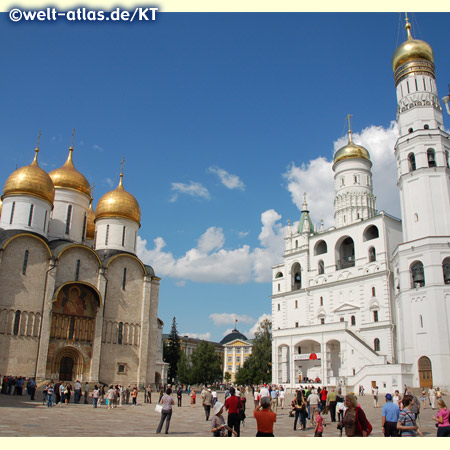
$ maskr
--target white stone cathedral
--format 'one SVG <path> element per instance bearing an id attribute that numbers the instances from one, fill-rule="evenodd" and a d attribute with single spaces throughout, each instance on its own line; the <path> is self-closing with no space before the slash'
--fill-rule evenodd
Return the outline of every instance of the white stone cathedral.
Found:
<path id="1" fill-rule="evenodd" d="M 289 225 L 285 240 L 286 246 L 282 263 L 273 267 L 272 317 L 273 333 L 273 382 L 293 387 L 311 380 L 328 385 L 344 386 L 351 391 L 363 385 L 367 392 L 375 384 L 383 391 L 402 390 L 404 385 L 416 387 L 438 386 L 442 389 L 450 389 L 450 137 L 445 131 L 435 80 L 433 51 L 427 43 L 412 38 L 408 19 L 406 26 L 407 40 L 396 49 L 392 60 L 398 104 L 397 114 L 400 136 L 395 146 L 398 174 L 402 221 L 377 210 L 373 193 L 370 155 L 366 149 L 353 142 L 350 126 L 348 144 L 335 153 L 333 166 L 335 185 L 335 226 L 327 230 L 314 230 L 305 199 L 298 227 L 294 229 Z"/>
<path id="2" fill-rule="evenodd" d="M 38 164 L 38 147 L 32 164 L 15 170 L 7 179 L 3 190 L 0 225 L 0 373 L 43 379 L 82 381 L 140 385 L 158 383 L 165 378 L 165 365 L 162 361 L 162 322 L 158 319 L 159 279 L 150 266 L 144 264 L 136 255 L 136 242 L 141 216 L 140 208 L 136 198 L 123 188 L 123 171 L 117 188 L 107 193 L 100 199 L 94 213 L 89 182 L 73 165 L 71 146 L 65 165 L 47 174 Z"/>

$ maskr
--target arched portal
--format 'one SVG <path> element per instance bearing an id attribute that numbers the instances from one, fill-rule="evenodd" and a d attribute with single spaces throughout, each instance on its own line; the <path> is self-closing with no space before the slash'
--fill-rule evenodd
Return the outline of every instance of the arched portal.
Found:
<path id="1" fill-rule="evenodd" d="M 322 356 L 320 343 L 313 340 L 304 340 L 297 343 L 294 348 L 293 362 L 295 373 L 295 382 L 301 383 L 314 382 L 319 379 L 321 383 Z"/>
<path id="2" fill-rule="evenodd" d="M 75 347 L 67 346 L 58 351 L 53 359 L 51 370 L 52 378 L 64 381 L 68 381 L 83 380 L 83 372 L 85 372 L 85 365 L 83 355 Z"/>
<path id="3" fill-rule="evenodd" d="M 426 356 L 422 356 L 418 361 L 419 380 L 421 388 L 431 388 L 433 384 L 432 375 L 432 367 L 431 360 Z"/>
<path id="4" fill-rule="evenodd" d="M 341 343 L 337 340 L 331 340 L 326 343 L 327 361 L 328 361 L 327 370 L 327 377 L 328 379 L 323 382 L 326 383 L 336 384 L 336 380 L 331 379 L 336 378 L 340 376 L 341 360 Z"/>
<path id="5" fill-rule="evenodd" d="M 73 377 L 73 373 L 74 361 L 72 357 L 70 356 L 65 356 L 61 358 L 59 372 L 59 380 L 64 381 L 71 381 Z"/>

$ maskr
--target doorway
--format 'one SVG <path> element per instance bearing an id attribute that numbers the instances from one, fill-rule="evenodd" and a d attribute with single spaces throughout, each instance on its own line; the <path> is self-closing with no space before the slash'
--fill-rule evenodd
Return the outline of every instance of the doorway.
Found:
<path id="1" fill-rule="evenodd" d="M 419 378 L 420 388 L 431 388 L 433 384 L 432 375 L 432 368 L 431 361 L 427 356 L 422 356 L 418 361 Z"/>
<path id="2" fill-rule="evenodd" d="M 74 360 L 70 357 L 69 356 L 65 356 L 61 358 L 60 364 L 59 375 L 59 379 L 62 381 L 72 381 L 73 375 Z"/>

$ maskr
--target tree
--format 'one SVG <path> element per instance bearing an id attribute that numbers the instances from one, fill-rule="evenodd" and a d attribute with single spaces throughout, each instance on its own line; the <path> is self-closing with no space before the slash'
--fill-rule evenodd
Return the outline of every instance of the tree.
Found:
<path id="1" fill-rule="evenodd" d="M 230 373 L 231 372 L 226 371 L 228 372 L 225 372 L 224 377 L 225 382 L 228 383 L 230 382 L 232 377 Z"/>
<path id="2" fill-rule="evenodd" d="M 215 352 L 215 347 L 213 343 L 201 341 L 197 347 L 193 352 L 191 356 L 191 360 L 192 366 L 190 370 L 190 376 L 191 384 L 208 384 L 213 383 L 222 379 L 222 372 L 220 358 Z"/>
<path id="3" fill-rule="evenodd" d="M 236 380 L 237 384 L 259 384 L 263 382 L 270 382 L 272 377 L 271 375 L 272 361 L 272 344 L 271 321 L 268 319 L 264 319 L 260 324 L 253 340 L 252 355 L 246 360 L 236 376 Z"/>
<path id="4" fill-rule="evenodd" d="M 180 358 L 180 345 L 178 333 L 177 328 L 176 319 L 177 318 L 173 317 L 171 332 L 167 340 L 167 344 L 165 347 L 164 361 L 169 363 L 168 376 L 168 381 L 171 382 L 177 378 L 177 371 L 178 365 Z"/>
<path id="5" fill-rule="evenodd" d="M 190 362 L 188 358 L 186 356 L 184 352 L 181 352 L 180 361 L 179 359 L 177 370 L 178 381 L 183 384 L 187 384 L 185 385 L 191 384 L 191 371 Z"/>

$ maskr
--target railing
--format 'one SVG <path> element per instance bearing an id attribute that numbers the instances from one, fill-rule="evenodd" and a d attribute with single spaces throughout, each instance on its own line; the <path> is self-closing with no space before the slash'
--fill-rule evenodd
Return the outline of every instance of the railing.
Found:
<path id="1" fill-rule="evenodd" d="M 65 340 L 90 343 L 93 342 L 95 325 L 94 318 L 81 317 L 77 316 L 52 313 L 51 332 L 50 337 L 54 339 L 61 339 Z"/>

